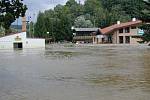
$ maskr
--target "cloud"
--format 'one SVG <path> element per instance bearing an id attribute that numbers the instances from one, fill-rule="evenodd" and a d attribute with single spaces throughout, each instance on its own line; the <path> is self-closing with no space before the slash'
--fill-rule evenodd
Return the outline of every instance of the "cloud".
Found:
<path id="1" fill-rule="evenodd" d="M 45 11 L 45 10 L 54 8 L 57 4 L 62 4 L 62 5 L 66 3 L 68 1 L 66 0 L 24 0 L 24 4 L 26 4 L 28 8 L 26 15 L 28 16 L 32 16 L 32 18 L 35 17 L 35 19 L 39 11 Z"/>
<path id="2" fill-rule="evenodd" d="M 28 8 L 27 15 L 29 16 L 33 16 L 35 13 L 37 15 L 39 11 L 43 11 L 54 8 L 57 4 L 62 4 L 63 5 L 69 0 L 24 0 L 24 2 L 27 6 Z M 77 2 L 81 1 L 82 4 L 85 0 L 76 0 Z"/>
<path id="3" fill-rule="evenodd" d="M 31 20 L 35 22 L 38 14 L 40 10 L 41 12 L 42 10 L 42 12 L 49 9 L 53 9 L 57 4 L 62 4 L 63 5 L 69 0 L 25 0 L 23 1 L 26 6 L 27 4 L 28 9 L 26 13 L 27 20 L 29 16 L 31 16 Z M 80 0 L 82 4 L 85 0 Z M 21 24 L 21 19 L 19 19 L 19 24 Z M 14 24 L 18 23 L 17 22 L 17 21 L 13 23 Z M 78 2 L 79 2 L 79 0 L 75 0 Z"/>

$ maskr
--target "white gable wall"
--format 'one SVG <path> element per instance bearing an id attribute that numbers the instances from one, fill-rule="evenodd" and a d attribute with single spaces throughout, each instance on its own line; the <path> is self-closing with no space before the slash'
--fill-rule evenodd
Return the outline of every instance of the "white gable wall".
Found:
<path id="1" fill-rule="evenodd" d="M 0 49 L 13 49 L 13 44 L 15 43 L 19 43 L 17 42 L 21 43 L 19 42 L 23 43 L 23 48 L 44 48 L 45 46 L 45 39 L 30 39 L 26 38 L 26 32 L 21 32 L 23 33 L 20 33 L 8 36 L 2 37 L 0 39 Z M 15 39 L 18 37 L 20 39 Z"/>
<path id="2" fill-rule="evenodd" d="M 26 39 L 26 43 L 24 43 L 24 48 L 45 48 L 45 39 Z"/>

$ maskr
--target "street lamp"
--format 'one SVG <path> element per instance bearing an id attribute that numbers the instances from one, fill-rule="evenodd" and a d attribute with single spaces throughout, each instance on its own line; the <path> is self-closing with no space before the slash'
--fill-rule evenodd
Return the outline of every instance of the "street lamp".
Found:
<path id="1" fill-rule="evenodd" d="M 72 32 L 73 39 L 73 43 L 74 41 L 74 37 L 76 36 L 75 27 L 73 26 L 72 25 L 71 29 L 73 33 Z"/>
<path id="2" fill-rule="evenodd" d="M 49 44 L 49 38 L 48 40 L 49 34 L 51 32 L 47 32 L 47 39 L 46 39 Z"/>
<path id="3" fill-rule="evenodd" d="M 73 31 L 75 29 L 73 25 L 71 28 Z"/>
<path id="4" fill-rule="evenodd" d="M 76 33 L 73 33 L 73 36 L 76 36 Z"/>
<path id="5" fill-rule="evenodd" d="M 49 34 L 49 32 L 46 33 Z"/>
<path id="6" fill-rule="evenodd" d="M 74 36 L 76 35 L 75 31 L 75 27 L 73 26 L 72 25 L 71 29 L 73 33 L 73 37 Z"/>

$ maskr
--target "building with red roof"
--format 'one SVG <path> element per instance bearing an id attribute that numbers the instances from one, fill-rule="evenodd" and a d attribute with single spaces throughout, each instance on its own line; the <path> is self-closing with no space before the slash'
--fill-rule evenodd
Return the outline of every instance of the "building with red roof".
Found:
<path id="1" fill-rule="evenodd" d="M 144 31 L 141 30 L 137 27 L 142 24 L 142 21 L 141 20 L 137 20 L 134 18 L 133 17 L 132 21 L 123 23 L 119 23 L 121 22 L 119 21 L 116 22 L 118 23 L 111 26 L 101 29 L 99 29 L 99 30 L 101 34 L 97 35 L 94 37 L 93 38 L 93 43 L 106 43 L 121 44 L 136 44 L 140 42 L 141 40 L 142 39 L 136 37 L 140 37 L 143 33 L 144 35 Z"/>

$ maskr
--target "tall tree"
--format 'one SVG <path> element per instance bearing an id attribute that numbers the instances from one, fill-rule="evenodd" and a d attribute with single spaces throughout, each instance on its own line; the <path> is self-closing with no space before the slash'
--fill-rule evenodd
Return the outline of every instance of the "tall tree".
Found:
<path id="1" fill-rule="evenodd" d="M 35 25 L 35 37 L 40 37 L 44 38 L 45 37 L 47 32 L 45 24 L 45 18 L 44 13 L 39 12 L 37 20 L 37 23 Z"/>
<path id="2" fill-rule="evenodd" d="M 93 26 L 92 22 L 90 20 L 86 20 L 84 16 L 80 16 L 78 17 L 77 17 L 74 23 L 74 26 L 77 28 L 92 28 Z"/>
<path id="3" fill-rule="evenodd" d="M 36 26 L 36 30 L 38 30 L 40 31 L 37 31 L 36 36 L 43 37 L 47 36 L 45 32 L 49 32 L 49 37 L 54 37 L 52 38 L 57 40 L 55 41 L 66 40 L 71 40 L 72 36 L 71 28 L 74 24 L 77 27 L 99 27 L 101 28 L 106 27 L 115 23 L 119 20 L 122 22 L 125 22 L 131 20 L 131 18 L 135 17 L 144 21 L 145 22 L 147 22 L 150 18 L 149 13 L 150 9 L 148 1 L 144 3 L 143 0 L 86 0 L 84 4 L 77 3 L 76 0 L 68 0 L 66 4 L 64 5 L 58 5 L 53 9 L 48 10 L 38 16 Z M 145 30 L 146 34 L 148 31 Z"/>
<path id="4" fill-rule="evenodd" d="M 29 25 L 29 37 L 33 37 L 34 35 L 34 23 L 31 21 Z"/>
<path id="5" fill-rule="evenodd" d="M 143 20 L 144 23 L 140 28 L 144 30 L 145 34 L 144 32 L 143 39 L 143 41 L 146 42 L 150 42 L 150 0 L 145 0 L 142 2 L 144 2 L 146 6 L 145 5 L 145 9 L 141 12 L 143 12 L 143 17 L 142 15 L 141 20 Z M 150 44 L 149 43 L 149 45 L 150 45 Z"/>
<path id="6" fill-rule="evenodd" d="M 0 26 L 4 27 L 7 31 L 8 30 L 11 24 L 12 23 L 18 18 L 20 17 L 18 16 L 24 16 L 27 9 L 26 5 L 24 5 L 22 1 L 24 0 L 1 0 L 0 3 Z"/>

